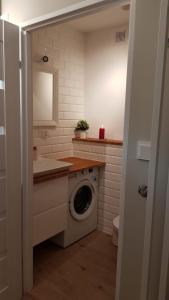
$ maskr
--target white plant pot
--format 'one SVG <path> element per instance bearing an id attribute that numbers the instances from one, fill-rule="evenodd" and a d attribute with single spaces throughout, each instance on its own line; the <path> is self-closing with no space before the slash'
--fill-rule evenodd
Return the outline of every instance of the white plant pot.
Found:
<path id="1" fill-rule="evenodd" d="M 80 138 L 82 139 L 86 139 L 87 135 L 87 132 L 85 131 L 80 131 Z"/>
<path id="2" fill-rule="evenodd" d="M 75 134 L 75 138 L 80 138 L 80 131 L 79 130 L 75 130 L 74 132 Z"/>

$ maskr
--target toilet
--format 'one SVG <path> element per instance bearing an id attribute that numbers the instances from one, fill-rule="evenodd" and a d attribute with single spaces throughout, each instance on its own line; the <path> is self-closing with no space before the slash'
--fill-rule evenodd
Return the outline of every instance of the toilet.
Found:
<path id="1" fill-rule="evenodd" d="M 118 246 L 118 239 L 119 227 L 120 221 L 120 217 L 119 215 L 115 217 L 113 221 L 113 230 L 112 241 L 115 246 Z"/>

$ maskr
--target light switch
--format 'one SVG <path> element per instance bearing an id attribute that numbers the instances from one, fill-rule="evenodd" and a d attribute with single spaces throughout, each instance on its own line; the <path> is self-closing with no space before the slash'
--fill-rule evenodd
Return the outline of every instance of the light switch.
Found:
<path id="1" fill-rule="evenodd" d="M 0 90 L 4 90 L 4 81 L 2 80 L 0 80 Z"/>
<path id="2" fill-rule="evenodd" d="M 2 126 L 0 126 L 0 135 L 4 136 L 5 134 L 5 128 Z"/>
<path id="3" fill-rule="evenodd" d="M 150 160 L 151 150 L 151 143 L 147 141 L 138 141 L 137 148 L 137 159 L 140 160 L 148 161 Z"/>

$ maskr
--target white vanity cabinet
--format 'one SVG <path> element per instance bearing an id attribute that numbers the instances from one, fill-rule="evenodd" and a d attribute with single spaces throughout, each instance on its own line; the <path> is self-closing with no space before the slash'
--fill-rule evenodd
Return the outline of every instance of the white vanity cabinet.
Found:
<path id="1" fill-rule="evenodd" d="M 67 176 L 45 181 L 41 183 L 34 184 L 33 191 L 33 246 L 34 246 L 47 239 L 65 230 L 66 229 L 67 221 L 68 194 L 68 177 Z"/>

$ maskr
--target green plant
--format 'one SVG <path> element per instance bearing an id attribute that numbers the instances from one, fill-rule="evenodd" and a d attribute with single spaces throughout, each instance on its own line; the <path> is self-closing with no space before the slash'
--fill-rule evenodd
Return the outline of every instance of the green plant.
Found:
<path id="1" fill-rule="evenodd" d="M 79 120 L 77 123 L 75 130 L 75 131 L 80 130 L 85 131 L 89 129 L 89 125 L 86 120 Z"/>

